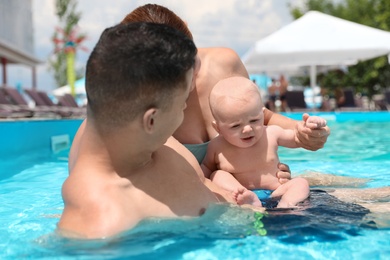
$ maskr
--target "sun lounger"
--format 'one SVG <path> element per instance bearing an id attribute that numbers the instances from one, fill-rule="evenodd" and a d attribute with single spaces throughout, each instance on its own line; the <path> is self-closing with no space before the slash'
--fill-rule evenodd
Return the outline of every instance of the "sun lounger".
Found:
<path id="1" fill-rule="evenodd" d="M 390 91 L 389 89 L 385 91 L 384 96 L 387 110 L 390 111 Z"/>
<path id="2" fill-rule="evenodd" d="M 342 104 L 339 104 L 339 110 L 342 111 L 362 111 L 363 109 L 362 107 L 358 106 L 357 105 L 355 99 L 355 95 L 353 90 L 349 88 L 345 89 L 343 89 L 343 93 L 344 101 Z"/>
<path id="3" fill-rule="evenodd" d="M 37 107 L 30 107 L 25 99 L 19 92 L 17 89 L 10 87 L 2 87 L 1 90 L 2 90 L 6 97 L 12 104 L 17 106 L 24 110 L 29 112 L 35 117 L 58 117 L 59 115 L 49 108 L 36 106 Z"/>
<path id="4" fill-rule="evenodd" d="M 15 111 L 9 103 L 8 105 L 8 101 L 5 97 L 1 90 L 0 91 L 0 118 L 7 118 L 11 117 L 11 116 L 14 110 L 16 113 L 16 109 Z"/>
<path id="5" fill-rule="evenodd" d="M 291 112 L 292 111 L 296 112 L 299 111 L 306 111 L 310 110 L 308 109 L 305 101 L 304 92 L 303 90 L 294 90 L 292 91 L 286 91 L 285 96 L 287 104 L 287 106 Z"/>
<path id="6" fill-rule="evenodd" d="M 68 94 L 65 94 L 61 96 L 56 97 L 58 98 L 58 104 L 61 106 L 73 109 L 79 116 L 84 117 L 86 116 L 86 107 L 79 107 L 72 95 Z"/>
<path id="7" fill-rule="evenodd" d="M 56 105 L 50 98 L 47 94 L 46 92 L 32 89 L 25 89 L 25 92 L 32 98 L 35 103 L 37 107 L 44 109 L 48 111 L 51 111 L 57 114 L 62 117 L 69 117 L 73 116 L 73 111 L 69 109 L 59 106 Z"/>
<path id="8" fill-rule="evenodd" d="M 6 118 L 10 118 L 12 114 L 13 113 L 7 110 L 3 110 L 1 107 L 0 109 L 0 117 L 1 119 Z"/>
<path id="9" fill-rule="evenodd" d="M 13 118 L 28 117 L 32 117 L 34 113 L 34 111 L 27 106 L 25 105 L 15 105 L 11 100 L 6 94 L 3 88 L 4 87 L 0 87 L 0 117 L 3 118 Z"/>

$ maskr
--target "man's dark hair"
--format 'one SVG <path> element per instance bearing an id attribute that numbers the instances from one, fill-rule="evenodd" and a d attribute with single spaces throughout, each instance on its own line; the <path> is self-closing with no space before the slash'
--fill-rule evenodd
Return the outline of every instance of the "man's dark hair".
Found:
<path id="1" fill-rule="evenodd" d="M 173 95 L 177 89 L 186 89 L 186 73 L 194 66 L 197 50 L 193 41 L 180 32 L 166 25 L 150 23 L 130 23 L 128 24 L 121 24 L 105 29 L 88 60 L 86 71 L 86 89 L 88 101 L 88 115 L 103 124 L 109 124 L 110 127 L 121 126 L 133 120 L 148 109 L 153 107 L 165 109 L 171 105 Z"/>

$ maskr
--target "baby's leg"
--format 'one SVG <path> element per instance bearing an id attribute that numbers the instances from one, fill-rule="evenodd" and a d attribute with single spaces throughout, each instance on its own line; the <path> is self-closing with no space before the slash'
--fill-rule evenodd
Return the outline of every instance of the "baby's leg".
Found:
<path id="1" fill-rule="evenodd" d="M 244 188 L 238 180 L 230 173 L 226 171 L 221 170 L 217 170 L 210 175 L 210 180 L 211 178 L 212 182 L 225 189 L 230 191 L 234 191 L 238 189 L 239 188 Z"/>
<path id="2" fill-rule="evenodd" d="M 309 195 L 310 189 L 308 182 L 308 181 L 303 178 L 298 178 L 293 179 L 286 183 L 280 186 L 272 193 L 271 197 L 281 197 L 277 207 L 280 208 L 294 207 L 295 206 L 300 202 L 304 201 Z"/>
<path id="3" fill-rule="evenodd" d="M 223 188 L 232 192 L 233 198 L 237 203 L 239 205 L 248 204 L 256 206 L 261 206 L 261 202 L 255 193 L 247 189 L 239 183 L 231 173 L 221 170 L 217 170 L 211 174 L 210 178 L 212 182 Z"/>

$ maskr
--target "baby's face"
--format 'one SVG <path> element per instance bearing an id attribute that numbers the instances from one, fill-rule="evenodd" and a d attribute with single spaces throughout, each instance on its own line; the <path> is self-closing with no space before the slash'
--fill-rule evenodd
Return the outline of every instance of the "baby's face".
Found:
<path id="1" fill-rule="evenodd" d="M 234 105 L 230 104 L 230 106 L 225 108 L 226 113 L 222 113 L 220 118 L 216 119 L 216 124 L 220 135 L 224 137 L 228 142 L 235 146 L 242 148 L 250 147 L 255 144 L 259 140 L 263 133 L 264 123 L 264 115 L 263 111 L 264 109 L 262 104 L 255 96 L 246 102 L 238 102 Z"/>

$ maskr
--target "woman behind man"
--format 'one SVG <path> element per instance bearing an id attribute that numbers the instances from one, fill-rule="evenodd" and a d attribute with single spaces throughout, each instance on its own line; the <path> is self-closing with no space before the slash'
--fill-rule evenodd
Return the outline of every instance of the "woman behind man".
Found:
<path id="1" fill-rule="evenodd" d="M 242 62 L 236 52 L 229 48 L 218 48 L 198 48 L 198 58 L 201 64 L 199 72 L 195 75 L 193 83 L 196 88 L 191 93 L 187 103 L 188 107 L 185 111 L 185 115 L 183 123 L 175 132 L 173 136 L 181 143 L 189 149 L 197 158 L 200 164 L 206 154 L 208 142 L 218 134 L 212 126 L 213 117 L 210 110 L 208 100 L 211 90 L 220 80 L 234 76 L 240 76 L 250 78 Z M 148 4 L 137 8 L 130 13 L 123 19 L 122 23 L 141 22 L 148 22 L 165 24 L 171 26 L 187 35 L 189 38 L 193 39 L 192 35 L 184 21 L 169 9 L 165 7 L 154 4 Z M 277 124 L 283 128 L 296 129 L 298 133 L 300 142 L 300 146 L 306 149 L 315 151 L 323 147 L 330 133 L 329 127 L 313 130 L 309 130 L 304 127 L 302 122 L 295 121 L 281 115 L 275 114 L 269 110 L 265 110 L 265 124 Z M 290 178 L 289 174 L 287 174 L 286 178 Z"/>

